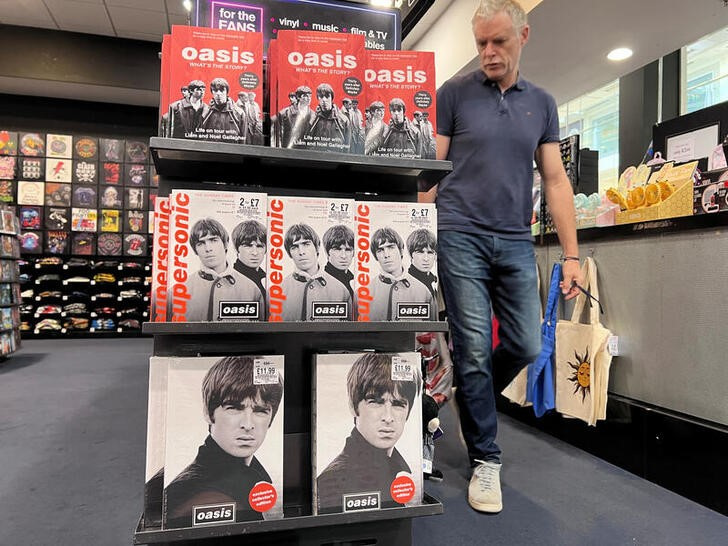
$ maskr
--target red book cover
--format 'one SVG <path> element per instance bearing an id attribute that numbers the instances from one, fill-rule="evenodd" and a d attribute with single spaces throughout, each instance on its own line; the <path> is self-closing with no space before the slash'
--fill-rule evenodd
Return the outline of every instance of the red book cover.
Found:
<path id="1" fill-rule="evenodd" d="M 436 109 L 436 93 L 434 53 L 414 51 L 366 51 L 365 87 L 364 94 L 366 101 L 366 129 L 365 154 L 390 157 L 435 159 Z"/>
<path id="2" fill-rule="evenodd" d="M 163 137 L 168 136 L 168 128 L 169 118 L 167 108 L 169 104 L 169 61 L 170 55 L 171 35 L 164 34 L 161 49 L 160 89 L 159 100 L 159 120 L 158 135 Z"/>
<path id="3" fill-rule="evenodd" d="M 365 50 L 363 36 L 357 35 L 308 31 L 280 31 L 277 35 L 277 57 L 274 62 L 277 72 L 277 120 L 281 127 L 275 129 L 288 136 L 280 141 L 281 147 L 352 153 L 360 153 L 363 148 L 362 134 L 357 130 L 358 122 L 352 109 L 353 101 L 360 98 L 363 86 Z M 288 96 L 295 96 L 295 102 Z"/>
<path id="4" fill-rule="evenodd" d="M 169 197 L 158 197 L 155 202 L 153 246 L 152 283 L 151 322 L 166 322 L 168 258 L 170 226 L 170 208 Z"/>
<path id="5" fill-rule="evenodd" d="M 254 122 L 260 109 L 260 101 L 262 97 L 262 33 L 236 32 L 184 26 L 173 26 L 169 58 L 169 99 L 167 107 L 169 120 L 168 136 L 178 138 L 235 143 L 250 143 L 259 128 Z M 177 90 L 181 90 L 186 85 L 189 98 L 179 97 Z"/>
<path id="6" fill-rule="evenodd" d="M 269 41 L 267 57 L 268 93 L 268 109 L 271 119 L 271 136 L 270 145 L 273 147 L 281 147 L 281 138 L 277 115 L 279 111 L 277 93 L 277 40 L 273 39 Z"/>

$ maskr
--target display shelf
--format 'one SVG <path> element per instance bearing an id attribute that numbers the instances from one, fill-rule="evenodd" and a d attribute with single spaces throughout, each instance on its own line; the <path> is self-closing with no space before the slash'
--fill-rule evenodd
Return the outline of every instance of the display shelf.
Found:
<path id="1" fill-rule="evenodd" d="M 12 303 L 8 304 L 0 304 L 0 308 L 18 307 L 22 305 L 22 303 Z"/>
<path id="2" fill-rule="evenodd" d="M 152 137 L 150 141 L 150 149 L 158 174 L 164 178 L 202 180 L 217 180 L 234 183 L 244 180 L 249 183 L 263 183 L 267 186 L 300 189 L 357 192 L 411 193 L 418 181 L 425 187 L 434 185 L 452 170 L 452 163 L 448 161 L 388 158 L 340 153 L 278 148 L 261 146 Z"/>
<path id="3" fill-rule="evenodd" d="M 204 526 L 193 528 L 163 530 L 159 528 L 144 528 L 144 519 L 140 518 L 134 537 L 134 544 L 144 544 L 167 543 L 188 540 L 193 540 L 228 537 L 238 535 L 249 535 L 259 533 L 272 533 L 286 531 L 294 531 L 299 529 L 326 528 L 357 523 L 372 523 L 390 520 L 443 514 L 443 506 L 437 499 L 425 494 L 422 505 L 410 507 L 394 508 L 363 512 L 331 514 L 312 516 L 289 517 L 276 520 L 244 522 L 226 525 Z"/>
<path id="4" fill-rule="evenodd" d="M 311 334 L 341 333 L 346 334 L 356 333 L 363 334 L 386 333 L 447 332 L 447 322 L 441 321 L 401 322 L 236 322 L 190 322 L 186 323 L 170 322 L 145 322 L 142 329 L 145 334 L 171 334 L 175 335 L 184 334 L 225 335 L 238 333 L 243 334 L 247 333 L 276 334 L 280 333 Z"/>

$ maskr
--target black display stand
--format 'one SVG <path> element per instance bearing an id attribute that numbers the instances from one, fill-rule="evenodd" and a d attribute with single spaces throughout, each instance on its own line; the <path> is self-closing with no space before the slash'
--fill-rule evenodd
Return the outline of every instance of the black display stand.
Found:
<path id="1" fill-rule="evenodd" d="M 447 330 L 445 322 L 391 322 L 229 323 L 144 323 L 142 332 L 154 335 L 154 356 L 211 356 L 242 353 L 284 354 L 286 364 L 284 442 L 284 518 L 279 520 L 248 522 L 210 527 L 167 530 L 146 527 L 142 517 L 134 535 L 135 544 L 169 543 L 222 544 L 329 546 L 380 544 L 412 545 L 411 518 L 442 513 L 443 507 L 439 501 L 426 495 L 421 506 L 353 513 L 312 516 L 311 414 L 312 354 L 323 351 L 376 349 L 380 351 L 397 352 L 414 350 L 415 332 Z M 167 195 L 172 188 L 208 187 L 208 180 L 223 181 L 232 188 L 267 192 L 274 195 L 327 195 L 360 199 L 416 202 L 418 184 L 434 184 L 452 169 L 450 161 L 407 160 L 215 143 L 200 143 L 173 139 L 151 138 L 151 150 L 160 178 L 160 195 Z"/>

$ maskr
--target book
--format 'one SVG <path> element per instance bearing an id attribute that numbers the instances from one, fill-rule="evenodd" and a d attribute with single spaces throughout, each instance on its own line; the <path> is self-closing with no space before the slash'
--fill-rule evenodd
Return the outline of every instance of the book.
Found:
<path id="1" fill-rule="evenodd" d="M 154 221 L 149 223 L 154 224 L 154 231 L 152 249 L 153 253 L 152 266 L 151 297 L 151 303 L 150 322 L 167 322 L 167 292 L 169 240 L 170 230 L 170 211 L 169 198 L 165 197 L 156 199 L 154 214 Z"/>
<path id="2" fill-rule="evenodd" d="M 169 121 L 168 104 L 170 103 L 169 98 L 169 67 L 171 38 L 171 34 L 164 34 L 162 38 L 161 53 L 159 105 L 158 126 L 158 136 L 163 137 L 168 137 Z M 181 92 L 186 91 L 186 85 L 179 91 Z M 186 98 L 183 93 L 181 99 Z"/>
<path id="3" fill-rule="evenodd" d="M 175 322 L 237 320 L 265 320 L 265 297 L 266 219 L 267 195 L 263 193 L 208 190 L 173 190 L 170 196 L 172 214 L 170 240 L 168 280 L 168 320 Z"/>
<path id="4" fill-rule="evenodd" d="M 280 30 L 277 37 L 273 52 L 277 56 L 274 60 L 276 89 L 272 88 L 271 106 L 279 126 L 273 128 L 273 132 L 281 135 L 280 146 L 284 147 L 350 153 L 359 151 L 352 143 L 360 136 L 348 108 L 344 106 L 344 101 L 358 98 L 362 94 L 364 73 L 365 37 L 355 34 L 333 33 L 306 31 Z M 295 96 L 296 104 L 289 103 L 289 96 L 292 92 Z M 283 139 L 283 134 L 289 132 L 291 137 Z"/>
<path id="5" fill-rule="evenodd" d="M 353 283 L 354 231 L 354 201 L 350 199 L 301 197 L 269 197 L 268 217 L 269 264 L 268 275 L 269 297 L 269 321 L 342 321 L 353 320 L 355 303 Z"/>
<path id="6" fill-rule="evenodd" d="M 263 40 L 262 33 L 240 32 L 174 25 L 172 31 L 169 53 L 169 97 L 162 109 L 167 111 L 168 137 L 235 143 L 251 143 L 253 133 L 255 129 L 253 117 L 259 118 L 261 113 Z"/>
<path id="7" fill-rule="evenodd" d="M 365 153 L 369 155 L 415 159 L 435 159 L 436 90 L 434 53 L 415 51 L 373 51 L 366 51 L 366 63 L 364 93 L 367 111 Z"/>
<path id="8" fill-rule="evenodd" d="M 423 386 L 420 354 L 416 352 L 390 353 L 355 353 L 315 354 L 314 361 L 312 407 L 312 446 L 313 514 L 366 511 L 421 504 L 423 495 L 422 466 L 423 443 L 421 394 Z"/>
<path id="9" fill-rule="evenodd" d="M 434 204 L 398 202 L 370 202 L 358 201 L 357 206 L 357 273 L 358 321 L 436 320 L 437 316 L 437 216 Z"/>
<path id="10" fill-rule="evenodd" d="M 169 363 L 174 359 L 171 357 L 150 357 L 149 364 L 148 399 L 145 472 L 144 503 L 144 515 L 146 527 L 160 527 L 162 520 L 163 488 L 165 453 L 165 443 L 167 400 L 167 378 Z"/>
<path id="11" fill-rule="evenodd" d="M 283 437 L 284 405 L 283 400 L 284 356 L 239 355 L 226 357 L 177 358 L 168 364 L 167 409 L 165 430 L 163 528 L 192 527 L 279 518 L 283 517 Z"/>

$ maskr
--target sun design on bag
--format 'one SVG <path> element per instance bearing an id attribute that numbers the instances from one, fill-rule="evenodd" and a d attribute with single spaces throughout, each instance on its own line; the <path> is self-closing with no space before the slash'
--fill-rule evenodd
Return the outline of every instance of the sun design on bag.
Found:
<path id="1" fill-rule="evenodd" d="M 572 394 L 576 394 L 581 389 L 582 401 L 584 403 L 587 392 L 590 392 L 590 369 L 591 365 L 589 359 L 589 351 L 587 346 L 584 356 L 581 356 L 575 351 L 576 362 L 568 362 L 568 363 L 574 371 L 568 380 L 575 384 L 575 389 Z"/>

